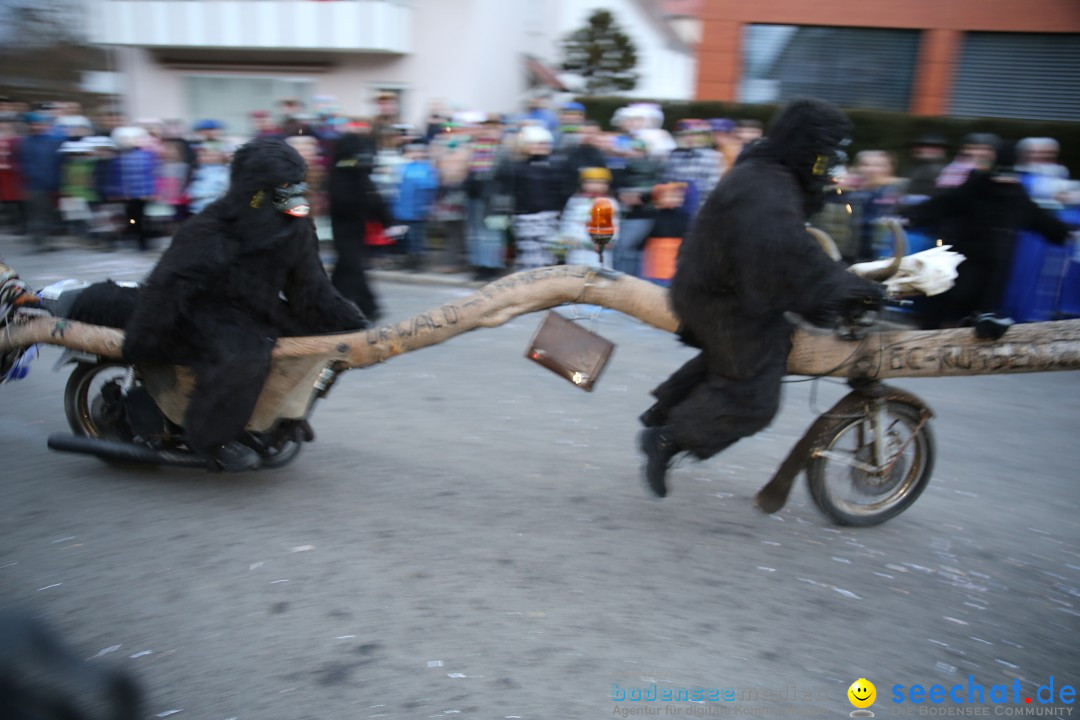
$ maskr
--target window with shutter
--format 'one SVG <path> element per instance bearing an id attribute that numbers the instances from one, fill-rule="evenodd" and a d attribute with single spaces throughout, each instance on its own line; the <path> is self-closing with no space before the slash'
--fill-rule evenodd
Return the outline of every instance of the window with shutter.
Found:
<path id="1" fill-rule="evenodd" d="M 950 114 L 959 117 L 991 117 L 1069 121 L 1080 121 L 1080 34 L 1064 34 L 971 32 L 966 34 L 955 78 Z"/>
<path id="2" fill-rule="evenodd" d="M 798 97 L 815 97 L 825 99 L 844 107 L 908 111 L 921 31 L 913 30 L 752 24 L 745 26 L 742 45 L 743 75 L 741 79 L 739 101 L 748 103 L 783 102 Z"/>

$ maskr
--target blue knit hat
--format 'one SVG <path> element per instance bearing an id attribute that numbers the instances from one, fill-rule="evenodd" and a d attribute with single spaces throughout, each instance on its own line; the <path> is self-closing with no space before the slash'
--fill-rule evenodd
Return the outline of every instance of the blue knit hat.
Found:
<path id="1" fill-rule="evenodd" d="M 736 127 L 736 123 L 730 119 L 724 118 L 714 118 L 709 121 L 712 131 L 718 133 L 728 133 L 733 131 Z"/>

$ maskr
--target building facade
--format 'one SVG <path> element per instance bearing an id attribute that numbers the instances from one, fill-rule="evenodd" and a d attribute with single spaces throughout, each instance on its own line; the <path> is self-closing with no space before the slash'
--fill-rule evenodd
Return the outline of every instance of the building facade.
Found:
<path id="1" fill-rule="evenodd" d="M 402 120 L 421 123 L 432 103 L 441 102 L 452 108 L 498 112 L 517 111 L 530 84 L 530 65 L 558 66 L 560 38 L 583 24 L 591 8 L 609 8 L 638 45 L 642 81 L 634 95 L 672 99 L 692 99 L 696 74 L 695 55 L 646 0 L 151 0 L 89 0 L 92 40 L 114 49 L 127 114 L 132 117 L 175 118 L 190 121 L 208 116 L 225 121 L 231 134 L 245 134 L 252 110 L 272 110 L 276 102 L 289 97 L 308 101 L 329 96 L 345 115 L 372 115 L 376 94 L 387 91 L 399 94 Z"/>
<path id="2" fill-rule="evenodd" d="M 696 91 L 697 99 L 745 102 L 782 102 L 796 96 L 816 95 L 845 106 L 897 110 L 919 114 L 967 117 L 1003 117 L 1073 121 L 1080 120 L 1080 3 L 1076 0 L 881 0 L 876 2 L 780 0 L 704 0 L 702 10 L 703 28 Z"/>

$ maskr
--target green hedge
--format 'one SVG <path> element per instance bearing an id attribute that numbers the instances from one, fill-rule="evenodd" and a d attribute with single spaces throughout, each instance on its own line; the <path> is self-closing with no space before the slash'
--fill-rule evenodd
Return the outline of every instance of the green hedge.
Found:
<path id="1" fill-rule="evenodd" d="M 845 110 L 855 124 L 849 155 L 866 149 L 885 150 L 895 153 L 903 167 L 907 158 L 907 147 L 911 141 L 928 132 L 941 133 L 950 143 L 950 157 L 957 150 L 962 137 L 971 132 L 990 132 L 1012 141 L 1027 137 L 1052 137 L 1061 144 L 1060 162 L 1068 167 L 1073 178 L 1080 179 L 1080 122 L 1071 123 L 989 118 L 962 118 L 919 116 L 895 112 L 859 109 Z M 757 119 L 765 123 L 779 110 L 777 105 L 747 105 L 735 103 L 704 101 L 660 102 L 664 115 L 664 127 L 670 130 L 678 120 L 686 118 L 708 118 Z M 586 105 L 586 115 L 610 129 L 610 120 L 618 108 L 639 100 L 617 97 L 580 97 L 579 101 Z"/>

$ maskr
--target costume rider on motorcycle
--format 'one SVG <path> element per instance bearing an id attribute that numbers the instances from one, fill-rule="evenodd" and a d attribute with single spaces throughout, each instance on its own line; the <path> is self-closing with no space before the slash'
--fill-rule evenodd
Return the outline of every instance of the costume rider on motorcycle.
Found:
<path id="1" fill-rule="evenodd" d="M 234 155 L 228 192 L 181 227 L 144 285 L 140 286 L 137 304 L 126 328 L 123 356 L 131 363 L 160 363 L 192 366 L 197 381 L 184 416 L 185 440 L 192 451 L 205 455 L 225 470 L 242 470 L 259 466 L 258 453 L 239 441 L 270 370 L 271 352 L 278 337 L 362 329 L 370 325 L 359 310 L 334 289 L 320 261 L 317 237 L 305 195 L 306 164 L 297 151 L 281 140 L 261 137 L 244 145 Z"/>
<path id="2" fill-rule="evenodd" d="M 830 163 L 852 128 L 850 121 L 836 108 L 820 100 L 794 100 L 773 120 L 765 138 L 747 147 L 734 166 L 707 198 L 686 241 L 681 246 L 669 297 L 681 324 L 679 333 L 684 342 L 703 350 L 652 392 L 658 401 L 640 418 L 647 427 L 639 441 L 646 456 L 645 477 L 650 490 L 661 498 L 667 494 L 666 473 L 673 458 L 682 451 L 703 460 L 769 425 L 779 408 L 781 381 L 792 345 L 793 324 L 784 317 L 789 310 L 818 325 L 829 325 L 853 306 L 879 306 L 883 296 L 882 286 L 849 273 L 842 264 L 831 260 L 805 228 L 806 219 L 822 206 Z"/>

